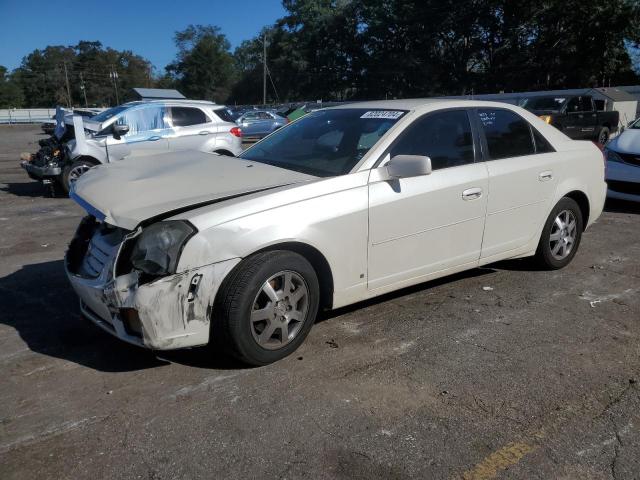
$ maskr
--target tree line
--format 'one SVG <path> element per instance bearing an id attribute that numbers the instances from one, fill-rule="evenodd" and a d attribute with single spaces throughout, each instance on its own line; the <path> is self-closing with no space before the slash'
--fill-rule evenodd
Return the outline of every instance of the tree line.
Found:
<path id="1" fill-rule="evenodd" d="M 86 104 L 104 106 L 131 99 L 131 87 L 177 88 L 190 98 L 208 99 L 221 103 L 262 104 L 263 86 L 263 52 L 266 48 L 268 103 L 307 100 L 338 100 L 453 95 L 630 84 L 640 83 L 640 1 L 628 0 L 282 0 L 287 14 L 233 50 L 221 29 L 210 25 L 192 25 L 174 35 L 178 55 L 164 72 L 154 72 L 149 61 L 130 51 L 119 51 L 104 47 L 100 42 L 81 42 L 73 47 L 50 46 L 27 55 L 18 69 L 10 73 L 0 66 L 0 106 L 52 106 L 56 104 Z"/>

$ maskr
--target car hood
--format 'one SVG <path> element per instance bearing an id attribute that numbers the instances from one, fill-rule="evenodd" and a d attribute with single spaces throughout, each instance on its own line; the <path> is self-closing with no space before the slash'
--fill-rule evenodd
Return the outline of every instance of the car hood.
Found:
<path id="1" fill-rule="evenodd" d="M 223 200 L 291 184 L 315 180 L 314 176 L 238 158 L 194 151 L 190 152 L 175 152 L 159 155 L 129 159 L 95 167 L 86 172 L 73 186 L 70 197 L 98 219 L 119 227 L 131 230 L 144 221 L 152 218 L 170 215 L 188 209 L 195 208 Z"/>
<path id="2" fill-rule="evenodd" d="M 626 129 L 619 135 L 612 140 L 609 146 L 616 151 L 624 153 L 639 154 L 640 152 L 640 129 Z"/>

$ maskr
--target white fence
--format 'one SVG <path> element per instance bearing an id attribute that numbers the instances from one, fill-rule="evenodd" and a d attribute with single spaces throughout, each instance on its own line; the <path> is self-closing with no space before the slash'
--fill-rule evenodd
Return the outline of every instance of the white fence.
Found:
<path id="1" fill-rule="evenodd" d="M 40 123 L 46 120 L 50 120 L 54 116 L 56 111 L 55 108 L 35 108 L 31 109 L 0 109 L 0 124 L 31 123 Z"/>

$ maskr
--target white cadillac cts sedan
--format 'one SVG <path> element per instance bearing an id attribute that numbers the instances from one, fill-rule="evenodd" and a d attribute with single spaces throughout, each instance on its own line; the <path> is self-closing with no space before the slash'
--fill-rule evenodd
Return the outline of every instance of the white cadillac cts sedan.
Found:
<path id="1" fill-rule="evenodd" d="M 81 223 L 66 255 L 67 274 L 80 299 L 81 313 L 107 331 L 128 342 L 154 349 L 169 349 L 212 344 L 253 365 L 264 365 L 289 355 L 304 341 L 319 310 L 341 307 L 394 290 L 503 259 L 534 256 L 540 265 L 553 270 L 569 264 L 578 249 L 582 232 L 600 216 L 606 195 L 603 155 L 593 143 L 573 140 L 524 110 L 508 104 L 452 100 L 402 100 L 352 104 L 314 112 L 268 136 L 236 158 L 197 152 L 174 153 L 98 166 L 81 177 L 71 195 L 89 214 Z"/>

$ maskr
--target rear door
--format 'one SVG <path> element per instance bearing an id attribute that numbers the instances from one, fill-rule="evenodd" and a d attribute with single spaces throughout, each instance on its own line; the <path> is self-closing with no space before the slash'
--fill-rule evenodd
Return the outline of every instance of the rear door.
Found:
<path id="1" fill-rule="evenodd" d="M 107 154 L 110 161 L 164 153 L 168 151 L 168 138 L 170 131 L 166 118 L 166 110 L 163 105 L 155 104 L 151 104 L 134 107 L 126 110 L 119 115 L 114 124 L 127 125 L 129 129 L 128 133 L 119 139 L 114 138 L 110 133 L 106 138 Z"/>
<path id="2" fill-rule="evenodd" d="M 557 155 L 551 146 L 537 130 L 515 112 L 498 108 L 477 109 L 477 118 L 483 137 L 483 148 L 489 175 L 489 185 L 487 215 L 481 257 L 486 258 L 505 253 L 526 245 L 534 236 L 539 235 L 540 226 L 548 214 L 555 191 L 557 180 L 554 168 L 557 162 Z"/>
<path id="3" fill-rule="evenodd" d="M 479 149 L 474 137 L 467 110 L 448 110 L 428 114 L 414 121 L 391 146 L 385 159 L 400 154 L 423 155 L 431 157 L 433 171 L 430 175 L 389 181 L 372 181 L 369 186 L 369 252 L 368 287 L 373 290 L 407 282 L 414 282 L 428 275 L 462 265 L 472 265 L 479 260 L 487 202 L 488 176 L 484 162 L 475 163 L 475 152 Z"/>
<path id="4" fill-rule="evenodd" d="M 170 151 L 200 150 L 207 141 L 217 133 L 217 126 L 207 114 L 201 109 L 196 107 L 170 106 L 170 120 L 173 130 L 172 134 L 169 138 L 169 147 Z"/>

